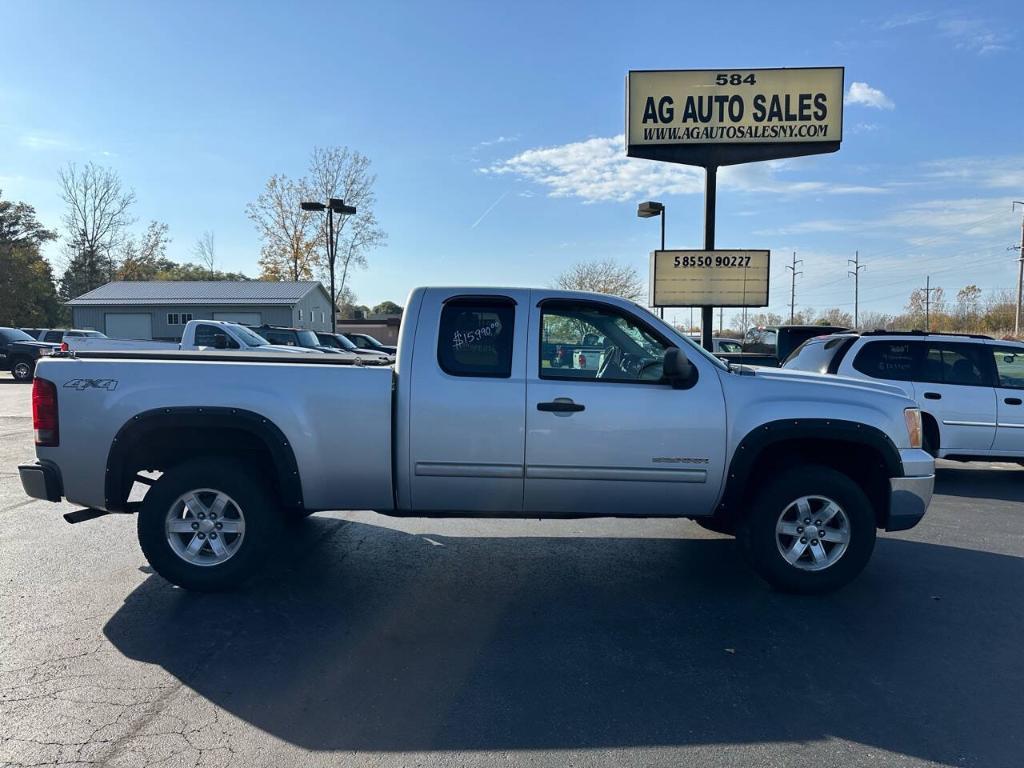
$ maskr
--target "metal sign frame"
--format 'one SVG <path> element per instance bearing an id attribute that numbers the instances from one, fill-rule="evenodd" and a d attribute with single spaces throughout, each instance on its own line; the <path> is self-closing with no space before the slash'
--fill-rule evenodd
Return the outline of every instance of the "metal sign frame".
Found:
<path id="1" fill-rule="evenodd" d="M 839 150 L 842 137 L 843 107 L 842 101 L 845 94 L 845 67 L 755 68 L 742 69 L 735 68 L 680 70 L 629 70 L 626 75 L 625 138 L 627 156 L 704 167 L 706 172 L 705 183 L 704 228 L 704 251 L 714 251 L 717 187 L 717 171 L 720 166 L 806 155 L 831 153 Z M 630 145 L 630 77 L 631 73 L 685 71 L 727 73 L 783 70 L 787 69 L 799 70 L 822 69 L 838 69 L 842 71 L 839 107 L 840 111 L 840 127 L 839 140 L 832 142 L 803 142 L 673 145 Z M 709 351 L 713 351 L 713 306 L 701 305 L 702 346 Z"/>

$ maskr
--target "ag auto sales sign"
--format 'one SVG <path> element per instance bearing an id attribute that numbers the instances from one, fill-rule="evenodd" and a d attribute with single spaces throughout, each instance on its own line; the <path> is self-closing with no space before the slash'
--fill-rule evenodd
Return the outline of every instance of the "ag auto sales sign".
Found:
<path id="1" fill-rule="evenodd" d="M 627 79 L 627 151 L 628 155 L 695 164 L 725 164 L 838 150 L 842 135 L 844 69 L 840 67 L 736 70 L 629 71 Z M 724 148 L 737 147 L 732 153 Z"/>

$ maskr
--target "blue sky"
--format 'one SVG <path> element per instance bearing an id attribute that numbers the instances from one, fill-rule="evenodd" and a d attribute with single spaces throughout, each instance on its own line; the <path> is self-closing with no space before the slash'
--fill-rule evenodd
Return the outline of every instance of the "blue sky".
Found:
<path id="1" fill-rule="evenodd" d="M 170 224 L 170 257 L 185 261 L 203 230 L 215 230 L 221 268 L 255 274 L 260 241 L 243 211 L 272 173 L 303 174 L 313 145 L 347 145 L 369 156 L 378 175 L 378 217 L 389 234 L 389 245 L 370 254 L 370 268 L 355 275 L 352 286 L 363 303 L 402 299 L 416 284 L 547 284 L 574 261 L 611 257 L 646 271 L 648 251 L 657 244 L 657 223 L 635 218 L 635 203 L 652 198 L 666 202 L 669 247 L 701 247 L 702 173 L 685 167 L 623 158 L 624 76 L 629 69 L 845 65 L 848 94 L 843 147 L 837 154 L 735 167 L 720 175 L 717 245 L 773 249 L 772 309 L 782 311 L 789 299 L 783 264 L 794 249 L 803 260 L 797 305 L 852 308 L 852 281 L 846 277 L 846 260 L 858 249 L 867 267 L 861 281 L 862 309 L 898 311 L 927 274 L 950 294 L 968 282 L 993 291 L 1015 285 L 1015 259 L 1006 247 L 1019 242 L 1020 211 L 1011 214 L 1011 199 L 1024 199 L 1024 89 L 1021 72 L 1024 6 L 1011 2 L 955 5 L 878 3 L 337 3 L 333 4 L 5 2 L 3 44 L 0 48 L 0 185 L 5 197 L 33 203 L 46 224 L 59 227 L 62 208 L 56 185 L 57 170 L 70 161 L 111 165 L 137 193 L 138 229 L 154 218 Z M 59 265 L 60 245 L 47 253 Z"/>

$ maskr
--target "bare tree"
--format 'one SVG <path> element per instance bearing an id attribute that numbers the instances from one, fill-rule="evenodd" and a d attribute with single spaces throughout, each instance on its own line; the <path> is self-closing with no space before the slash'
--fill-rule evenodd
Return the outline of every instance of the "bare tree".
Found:
<path id="1" fill-rule="evenodd" d="M 72 163 L 58 173 L 62 198 L 67 206 L 64 221 L 67 234 L 68 263 L 61 281 L 61 293 L 64 298 L 72 298 L 111 280 L 116 268 L 115 251 L 124 241 L 124 231 L 133 221 L 129 210 L 136 200 L 134 191 L 123 189 L 120 179 L 113 170 L 89 163 L 80 168 Z"/>
<path id="2" fill-rule="evenodd" d="M 301 209 L 300 203 L 310 194 L 304 180 L 294 181 L 283 175 L 274 175 L 268 180 L 264 190 L 256 201 L 246 206 L 247 215 L 256 225 L 263 243 L 259 262 L 262 279 L 299 281 L 313 279 L 317 254 L 316 245 L 317 223 L 313 217 L 318 215 Z"/>
<path id="3" fill-rule="evenodd" d="M 587 291 L 614 295 L 634 301 L 639 301 L 646 296 L 646 286 L 634 267 L 617 263 L 610 259 L 577 263 L 559 275 L 555 282 L 556 287 L 567 290 Z"/>
<path id="4" fill-rule="evenodd" d="M 346 147 L 316 147 L 312 152 L 307 187 L 312 195 L 311 200 L 325 203 L 331 198 L 342 199 L 346 205 L 356 207 L 356 215 L 337 217 L 334 228 L 334 247 L 329 253 L 326 246 L 328 213 L 321 217 L 316 242 L 321 251 L 317 263 L 318 272 L 329 285 L 333 285 L 335 294 L 332 298 L 336 306 L 341 306 L 348 286 L 347 280 L 351 271 L 367 266 L 367 251 L 386 243 L 386 235 L 376 219 L 374 209 L 376 199 L 374 188 L 376 176 L 370 173 L 370 162 L 367 157 Z"/>
<path id="5" fill-rule="evenodd" d="M 214 273 L 216 265 L 215 236 L 213 231 L 207 230 L 197 240 L 193 249 L 193 253 L 198 262 L 202 266 L 209 272 Z"/>

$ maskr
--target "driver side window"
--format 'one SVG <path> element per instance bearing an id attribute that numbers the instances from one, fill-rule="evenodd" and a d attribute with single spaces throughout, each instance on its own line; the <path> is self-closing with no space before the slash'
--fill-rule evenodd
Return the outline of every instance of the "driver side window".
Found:
<path id="1" fill-rule="evenodd" d="M 662 364 L 665 352 L 669 345 L 638 320 L 610 306 L 589 302 L 555 300 L 546 302 L 541 306 L 540 341 L 540 377 L 546 379 L 592 380 L 625 382 L 647 381 L 656 383 L 662 379 Z"/>

